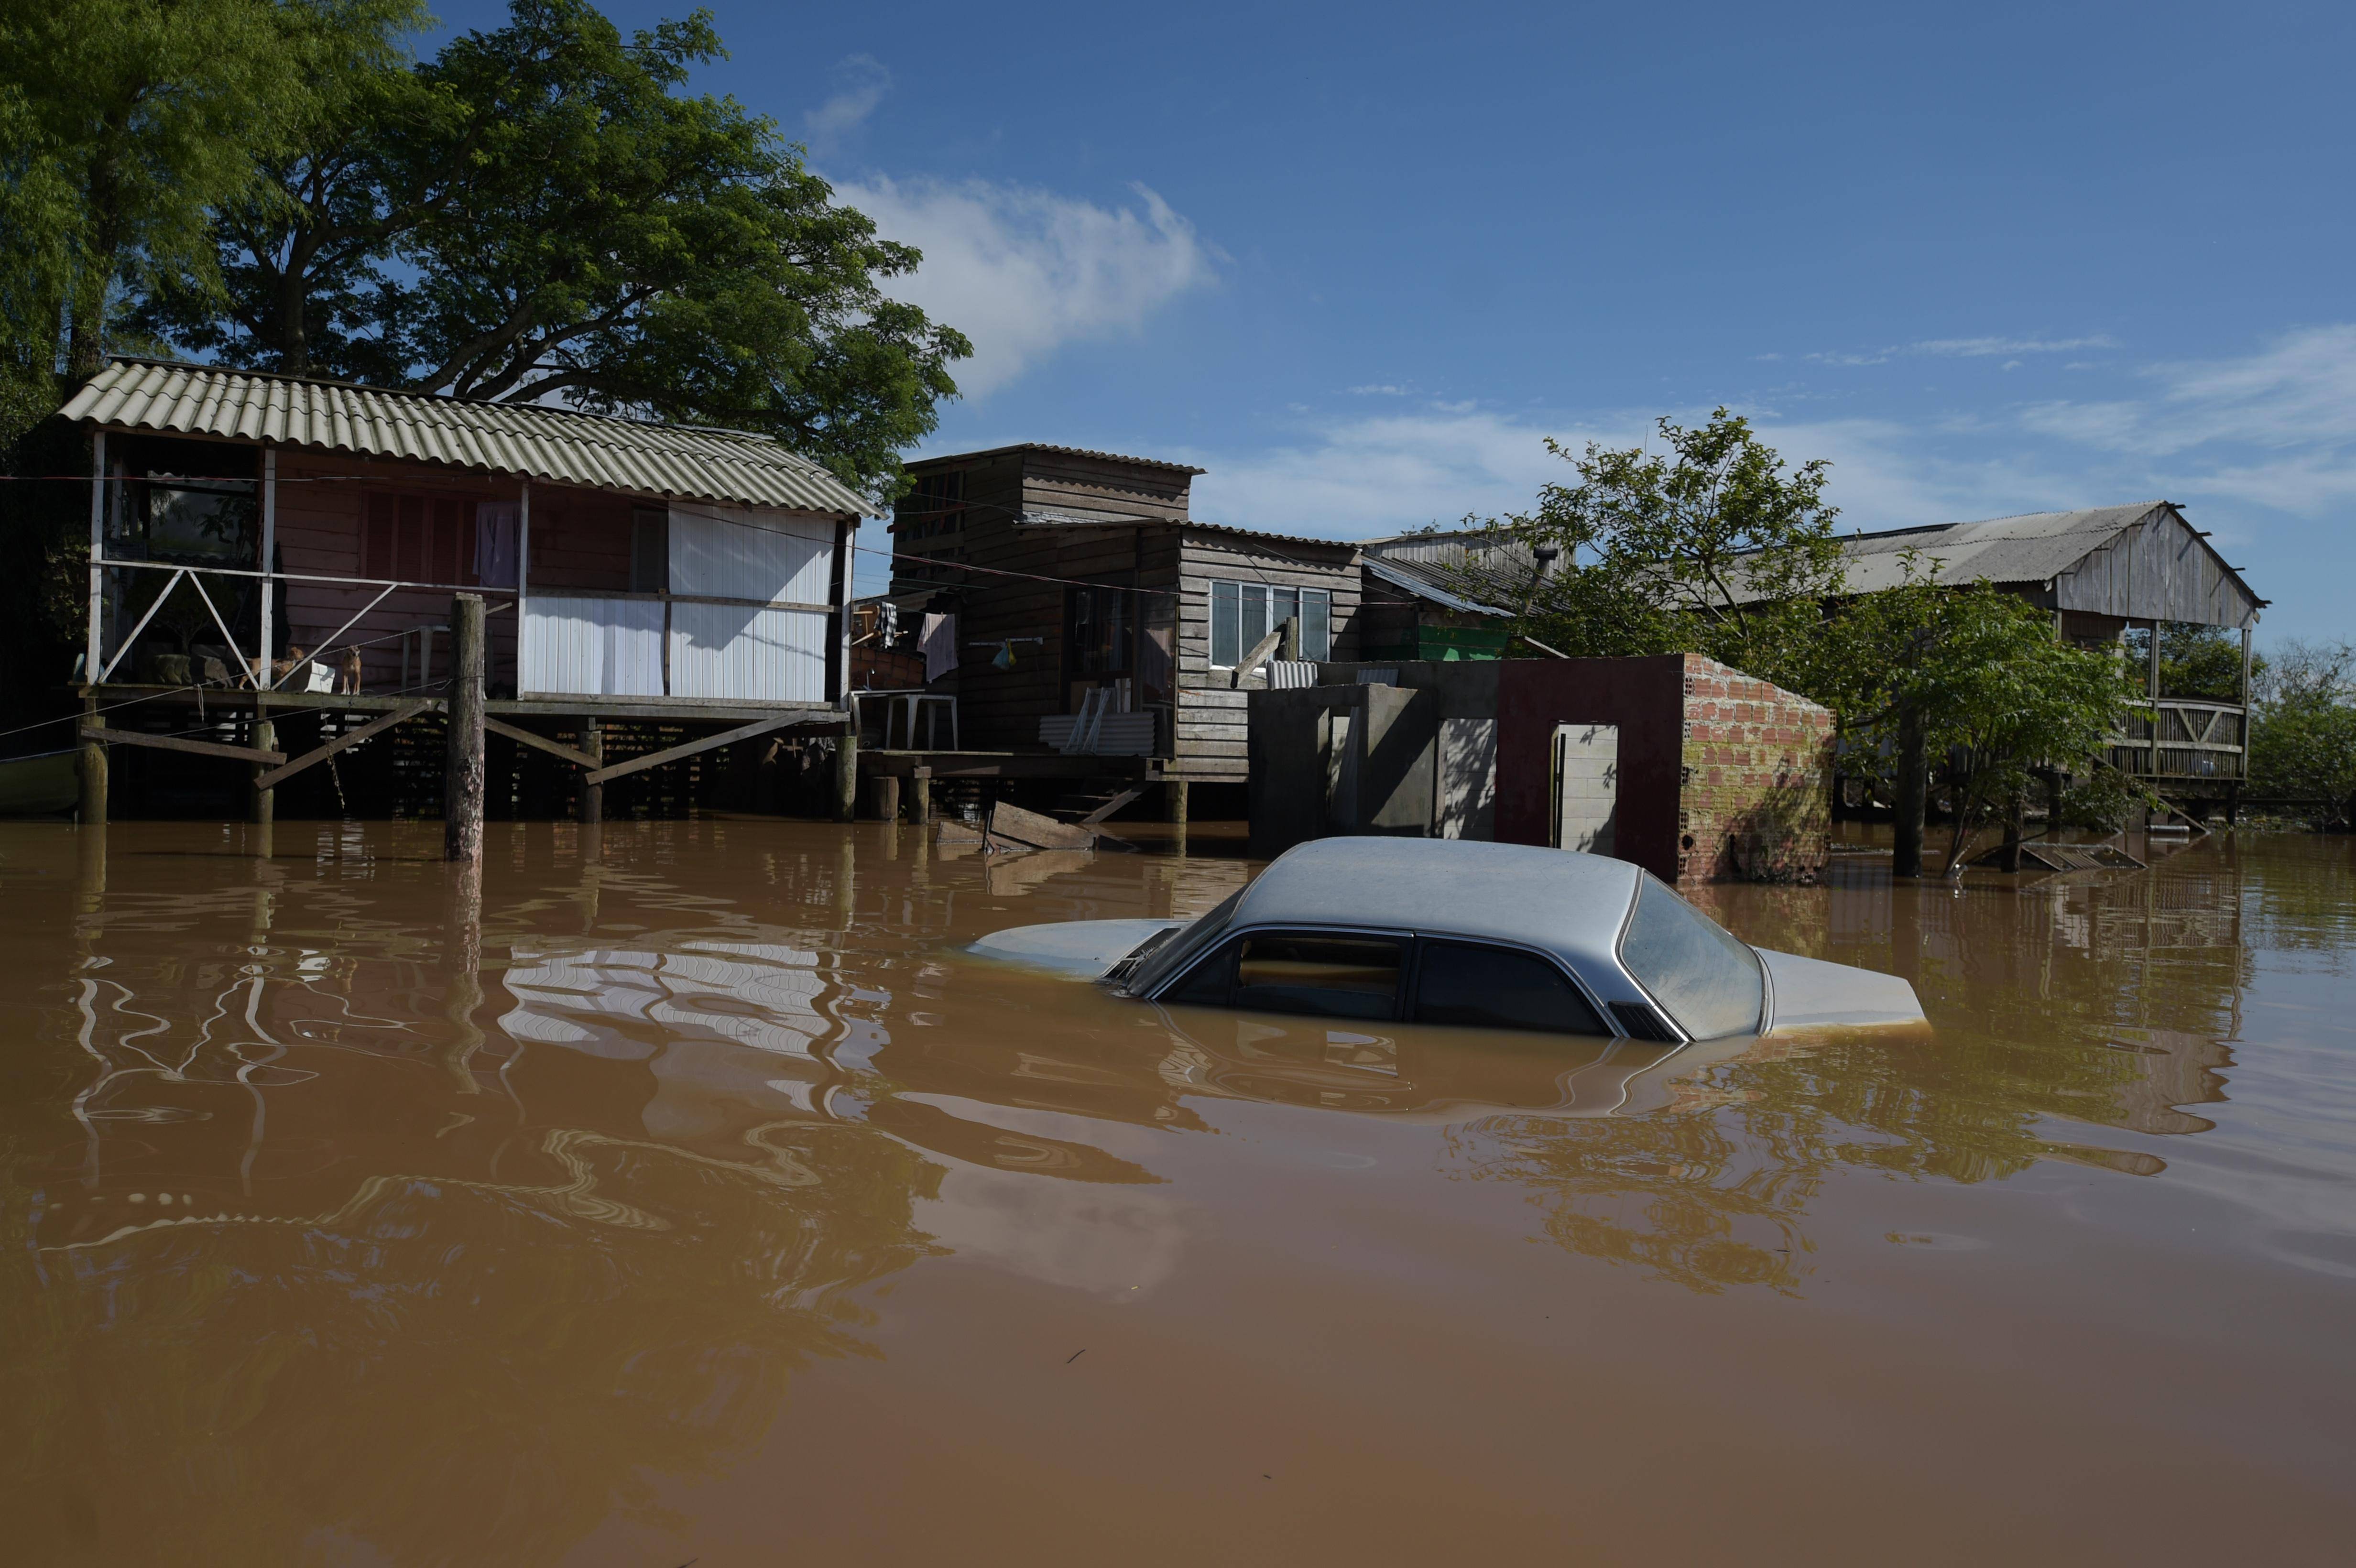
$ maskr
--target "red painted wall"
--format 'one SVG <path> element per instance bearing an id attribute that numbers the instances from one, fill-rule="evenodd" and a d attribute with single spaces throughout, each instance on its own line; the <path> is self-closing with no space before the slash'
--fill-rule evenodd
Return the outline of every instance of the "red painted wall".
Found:
<path id="1" fill-rule="evenodd" d="M 1499 667 L 1495 839 L 1544 846 L 1549 832 L 1552 736 L 1558 723 L 1615 724 L 1619 728 L 1620 789 L 1615 853 L 1673 882 L 1678 874 L 1680 771 L 1683 765 L 1683 655 L 1629 659 L 1506 660 Z"/>

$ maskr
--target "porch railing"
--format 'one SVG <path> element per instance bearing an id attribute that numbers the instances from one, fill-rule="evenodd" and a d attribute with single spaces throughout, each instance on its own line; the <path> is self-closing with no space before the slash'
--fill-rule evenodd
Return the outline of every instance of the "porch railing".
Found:
<path id="1" fill-rule="evenodd" d="M 2246 778 L 2247 710 L 2242 704 L 2183 699 L 2162 699 L 2135 703 L 2108 743 L 2111 763 L 2134 776 L 2157 780 L 2241 781 Z"/>

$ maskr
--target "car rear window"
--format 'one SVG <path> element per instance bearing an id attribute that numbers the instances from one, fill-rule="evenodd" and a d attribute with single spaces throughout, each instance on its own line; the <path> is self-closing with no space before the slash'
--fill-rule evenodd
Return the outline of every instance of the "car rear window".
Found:
<path id="1" fill-rule="evenodd" d="M 1429 940 L 1422 944 L 1413 1018 L 1418 1022 L 1602 1036 L 1611 1032 L 1556 965 L 1531 954 L 1483 944 Z"/>
<path id="2" fill-rule="evenodd" d="M 1634 911 L 1621 942 L 1620 957 L 1627 968 L 1689 1035 L 1700 1040 L 1756 1030 L 1765 1001 L 1762 966 L 1756 953 L 1648 874 L 1641 880 Z"/>

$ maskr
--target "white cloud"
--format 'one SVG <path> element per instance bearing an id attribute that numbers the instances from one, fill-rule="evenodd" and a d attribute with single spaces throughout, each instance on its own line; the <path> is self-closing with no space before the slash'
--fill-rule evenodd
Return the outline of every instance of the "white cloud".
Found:
<path id="1" fill-rule="evenodd" d="M 1406 396 L 1408 389 L 1402 386 L 1388 384 L 1367 384 L 1350 387 L 1344 389 L 1348 394 L 1357 396 L 1379 395 L 1384 396 Z"/>
<path id="2" fill-rule="evenodd" d="M 2116 342 L 2107 336 L 2100 335 L 2061 339 L 1991 336 L 1924 340 L 1908 346 L 1907 352 L 1941 357 L 2013 357 L 2027 354 L 2065 353 L 2117 347 Z"/>
<path id="3" fill-rule="evenodd" d="M 986 395 L 1064 344 L 1133 332 L 1173 298 L 1215 282 L 1218 252 L 1153 190 L 1134 185 L 1138 206 L 1111 208 L 1033 187 L 986 181 L 897 180 L 879 176 L 838 184 L 840 198 L 873 217 L 884 237 L 917 246 L 926 259 L 915 275 L 894 281 L 892 292 L 972 338 L 976 356 L 953 371 L 963 391 Z"/>
<path id="4" fill-rule="evenodd" d="M 1186 455 L 1209 470 L 1194 483 L 1194 513 L 1205 519 L 1310 536 L 1362 539 L 1528 509 L 1543 484 L 1574 481 L 1574 469 L 1544 447 L 1550 435 L 1576 454 L 1591 440 L 1612 447 L 1649 444 L 1657 439 L 1649 419 L 1635 412 L 1554 419 L 1512 416 L 1476 408 L 1434 404 L 1414 412 L 1333 420 L 1306 427 L 1293 442 L 1248 453 L 1194 452 Z M 1826 495 L 1842 511 L 1841 527 L 1870 529 L 1992 517 L 2079 502 L 2081 482 L 2016 453 L 1997 454 L 1977 440 L 1968 459 L 1940 455 L 1919 427 L 1879 419 L 1789 421 L 1751 411 L 1762 439 L 1794 464 L 1821 456 L 1833 464 Z M 1687 421 L 1707 419 L 1708 409 L 1675 411 Z"/>
<path id="5" fill-rule="evenodd" d="M 2019 417 L 2029 431 L 2135 461 L 2184 492 L 2237 496 L 2304 515 L 2356 499 L 2356 325 L 2344 324 L 2286 333 L 2254 354 L 2222 360 L 2162 364 L 2145 372 L 2158 388 L 2154 397 L 2101 401 L 2054 400 L 2029 405 Z"/>
<path id="6" fill-rule="evenodd" d="M 834 73 L 841 86 L 821 106 L 804 114 L 806 140 L 812 149 L 823 153 L 837 147 L 843 138 L 864 123 L 879 107 L 893 83 L 889 70 L 871 55 L 858 54 L 847 58 L 836 66 Z"/>

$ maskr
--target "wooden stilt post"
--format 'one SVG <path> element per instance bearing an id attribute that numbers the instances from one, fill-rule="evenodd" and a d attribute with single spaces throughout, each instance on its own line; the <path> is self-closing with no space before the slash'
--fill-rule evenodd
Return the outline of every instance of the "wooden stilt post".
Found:
<path id="1" fill-rule="evenodd" d="M 583 781 L 580 786 L 578 817 L 583 826 L 595 827 L 602 824 L 604 784 Z M 582 724 L 578 749 L 602 764 L 604 760 L 601 725 L 594 716 L 584 716 Z"/>
<path id="2" fill-rule="evenodd" d="M 1165 810 L 1167 820 L 1183 830 L 1188 823 L 1189 801 L 1189 787 L 1187 780 L 1173 779 L 1164 782 Z"/>
<path id="3" fill-rule="evenodd" d="M 906 797 L 906 816 L 910 822 L 921 827 L 930 821 L 930 775 L 928 768 L 920 766 L 914 769 L 910 781 L 910 789 Z"/>
<path id="4" fill-rule="evenodd" d="M 481 860 L 485 795 L 484 747 L 485 602 L 479 594 L 455 594 L 451 615 L 452 672 L 447 699 L 447 753 L 444 785 L 445 860 L 472 863 Z"/>
<path id="5" fill-rule="evenodd" d="M 874 780 L 874 815 L 877 819 L 888 823 L 895 823 L 900 816 L 901 781 L 896 775 L 878 775 Z"/>
<path id="6" fill-rule="evenodd" d="M 835 757 L 834 798 L 834 820 L 846 823 L 855 820 L 857 797 L 859 738 L 854 722 L 846 722 L 845 728 L 838 738 Z"/>
<path id="7" fill-rule="evenodd" d="M 266 830 L 274 824 L 274 787 L 258 787 L 253 790 L 252 822 Z M 266 710 L 258 709 L 253 728 L 252 745 L 256 750 L 269 752 L 276 750 L 274 724 L 266 715 Z M 257 782 L 264 773 L 271 771 L 273 764 L 258 763 L 252 769 Z"/>
<path id="8" fill-rule="evenodd" d="M 1920 718 L 1911 712 L 1901 717 L 1892 805 L 1895 812 L 1893 875 L 1918 878 L 1922 873 L 1927 787 L 1926 741 Z"/>
<path id="9" fill-rule="evenodd" d="M 108 818 L 109 784 L 107 751 L 104 743 L 86 737 L 80 744 L 79 762 L 80 797 L 78 817 L 82 826 L 104 827 Z M 85 698 L 84 729 L 103 728 L 105 721 L 98 710 L 95 698 Z"/>

